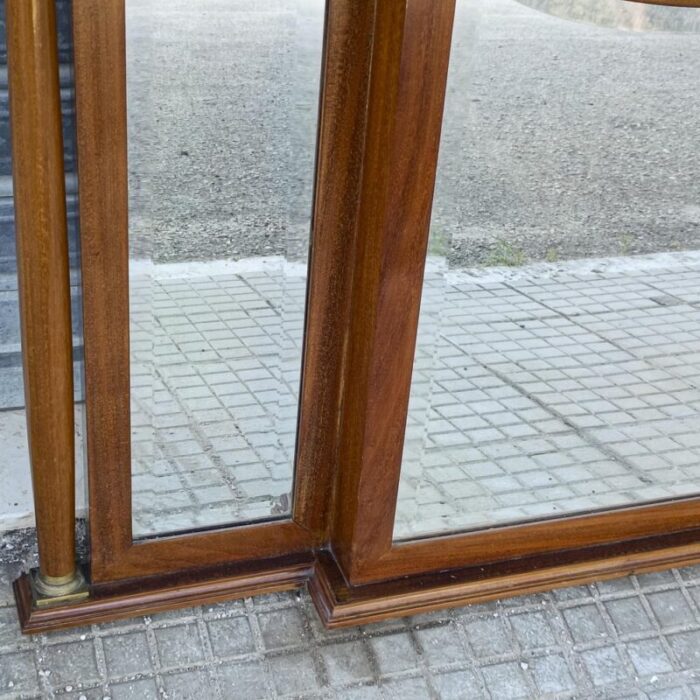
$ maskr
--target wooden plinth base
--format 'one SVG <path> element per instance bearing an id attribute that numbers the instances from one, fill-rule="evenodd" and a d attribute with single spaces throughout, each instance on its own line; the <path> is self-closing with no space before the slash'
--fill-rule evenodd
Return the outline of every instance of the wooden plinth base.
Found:
<path id="1" fill-rule="evenodd" d="M 700 542 L 696 531 L 620 545 L 614 545 L 517 560 L 504 563 L 446 571 L 360 586 L 349 586 L 334 557 L 326 553 L 319 554 L 309 586 L 311 597 L 326 628 L 339 628 L 375 622 L 385 619 L 572 586 L 634 574 L 686 566 L 700 562 Z"/>
<path id="2" fill-rule="evenodd" d="M 332 554 L 327 552 L 309 553 L 242 565 L 132 580 L 115 584 L 91 586 L 89 599 L 71 604 L 39 607 L 34 604 L 29 576 L 25 574 L 15 581 L 14 588 L 22 632 L 30 634 L 142 615 L 173 609 L 296 588 L 308 583 L 310 595 L 326 628 L 335 628 L 364 624 L 384 619 L 598 581 L 629 575 L 700 563 L 700 543 L 697 530 L 672 535 L 549 555 L 409 577 L 361 586 L 350 586 Z"/>
<path id="3" fill-rule="evenodd" d="M 24 574 L 14 582 L 14 590 L 22 632 L 30 634 L 150 614 L 172 609 L 222 601 L 301 587 L 311 576 L 314 564 L 313 555 L 306 554 L 298 556 L 259 562 L 254 565 L 222 568 L 139 579 L 111 585 L 91 586 L 89 598 L 78 603 L 38 607 L 34 604 L 29 575 Z"/>

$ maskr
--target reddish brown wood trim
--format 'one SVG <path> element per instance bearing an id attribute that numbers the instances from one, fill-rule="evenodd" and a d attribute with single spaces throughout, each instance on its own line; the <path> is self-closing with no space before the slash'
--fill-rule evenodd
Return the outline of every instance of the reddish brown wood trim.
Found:
<path id="1" fill-rule="evenodd" d="M 10 98 L 18 272 L 26 411 L 41 575 L 46 579 L 64 579 L 75 573 L 75 469 L 73 403 L 73 376 L 69 265 L 55 5 L 43 0 L 8 0 L 6 7 L 8 47 L 8 74 Z"/>
<path id="2" fill-rule="evenodd" d="M 356 575 L 352 583 L 364 583 L 443 569 L 501 561 L 511 558 L 603 544 L 692 530 L 700 527 L 700 497 L 659 503 L 577 516 L 454 534 L 414 541 L 395 543 L 389 552 L 373 562 L 368 562 Z"/>
<path id="3" fill-rule="evenodd" d="M 596 548 L 588 548 L 512 561 L 499 564 L 443 571 L 432 575 L 418 575 L 390 582 L 349 587 L 334 557 L 327 553 L 320 553 L 309 588 L 313 603 L 327 628 L 336 628 L 376 622 L 384 619 L 533 593 L 674 567 L 687 566 L 700 562 L 700 529 L 684 534 L 665 536 Z"/>
<path id="4" fill-rule="evenodd" d="M 91 554 L 91 575 L 95 581 L 106 580 L 108 563 L 127 551 L 132 542 L 129 345 L 127 149 L 124 0 L 73 0 L 73 12 L 79 201 L 84 327 L 86 426 Z"/>
<path id="5" fill-rule="evenodd" d="M 378 3 L 375 31 L 361 204 L 358 213 L 358 239 L 345 386 L 346 393 L 340 450 L 337 510 L 332 546 L 351 579 L 364 562 L 376 560 L 390 550 L 424 267 L 442 117 L 455 0 L 427 0 Z"/>
<path id="6" fill-rule="evenodd" d="M 14 589 L 22 632 L 30 634 L 92 624 L 190 606 L 225 601 L 257 594 L 268 593 L 300 587 L 310 577 L 313 567 L 313 557 L 309 554 L 295 557 L 290 556 L 253 565 L 243 565 L 215 570 L 210 568 L 194 573 L 145 578 L 120 584 L 94 587 L 88 600 L 70 605 L 37 609 L 32 607 L 31 594 L 28 576 L 24 575 L 14 583 Z"/>
<path id="7" fill-rule="evenodd" d="M 75 0 L 73 5 L 82 261 L 83 269 L 90 547 L 92 583 L 117 580 L 141 574 L 163 573 L 188 566 L 192 568 L 236 559 L 253 559 L 306 550 L 320 543 L 331 474 L 334 433 L 325 434 L 313 426 L 315 405 L 326 406 L 324 430 L 337 403 L 339 381 L 335 379 L 332 363 L 337 361 L 337 343 L 326 343 L 306 357 L 304 403 L 311 403 L 301 430 L 312 432 L 320 453 L 303 454 L 295 480 L 297 492 L 294 514 L 300 524 L 287 521 L 224 528 L 214 532 L 183 535 L 136 543 L 132 539 L 128 265 L 128 207 L 125 32 L 124 0 Z M 326 294 L 344 272 L 343 255 L 332 255 L 325 251 L 336 210 L 324 211 L 323 200 L 318 197 L 319 231 L 310 273 L 315 284 L 311 312 L 322 324 L 330 318 L 341 327 L 342 283 L 332 296 Z M 347 64 L 363 33 L 355 27 L 351 46 L 338 46 L 327 65 L 336 71 L 324 80 L 324 96 L 338 94 L 344 72 L 336 63 Z M 339 8 L 332 21 L 347 24 L 359 16 L 350 3 L 335 1 Z M 338 105 L 331 105 L 327 128 L 329 145 L 320 155 L 326 166 L 334 139 L 332 119 L 337 116 Z M 309 334 L 317 341 L 331 330 L 309 322 Z"/>
<path id="8" fill-rule="evenodd" d="M 196 570 L 202 567 L 235 562 L 253 562 L 265 558 L 311 551 L 312 539 L 308 530 L 291 521 L 271 522 L 182 535 L 135 542 L 113 559 L 104 557 L 100 580 L 92 579 L 94 583 L 115 581 L 188 569 Z"/>
<path id="9" fill-rule="evenodd" d="M 294 518 L 313 533 L 315 544 L 320 545 L 326 540 L 333 482 L 336 467 L 342 396 L 342 372 L 347 336 L 359 190 L 361 180 L 365 119 L 369 79 L 369 65 L 374 18 L 375 1 L 329 0 L 327 8 L 324 62 L 318 137 L 317 167 L 309 277 L 295 480 Z"/>

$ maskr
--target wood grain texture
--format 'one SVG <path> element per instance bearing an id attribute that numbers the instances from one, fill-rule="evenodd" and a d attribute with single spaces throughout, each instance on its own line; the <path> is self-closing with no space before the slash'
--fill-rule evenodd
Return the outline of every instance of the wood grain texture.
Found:
<path id="1" fill-rule="evenodd" d="M 694 530 L 700 527 L 700 497 L 675 501 L 665 502 L 500 527 L 397 543 L 374 561 L 367 562 L 354 581 L 365 583 L 443 569 L 496 562 L 537 553 L 545 553 L 637 539 L 643 537 Z"/>
<path id="2" fill-rule="evenodd" d="M 300 444 L 305 446 L 296 461 L 294 519 L 251 525 L 236 524 L 210 532 L 182 534 L 134 543 L 132 533 L 130 400 L 129 359 L 128 212 L 125 27 L 124 0 L 75 0 L 73 8 L 82 262 L 83 268 L 89 516 L 92 583 L 98 583 L 240 560 L 256 560 L 285 553 L 306 551 L 322 543 L 331 483 L 340 379 L 336 370 L 344 294 L 345 254 L 352 239 L 338 234 L 337 220 L 347 215 L 346 194 L 338 195 L 338 209 L 324 196 L 316 197 L 310 275 L 311 283 L 307 332 L 311 347 L 304 357 Z M 349 0 L 332 1 L 333 40 L 327 40 L 328 58 L 324 63 L 320 165 L 329 171 L 332 160 L 352 159 L 356 136 L 347 117 L 343 129 L 335 127 L 341 110 L 349 109 L 348 100 L 358 100 L 361 111 L 362 95 L 349 92 L 366 71 L 359 68 L 351 85 L 343 83 L 354 73 L 350 67 L 358 42 L 364 41 L 361 28 L 354 22 L 363 16 Z M 329 177 L 323 181 L 327 191 L 337 193 L 350 189 Z"/>
<path id="3" fill-rule="evenodd" d="M 356 253 L 338 480 L 332 547 L 352 581 L 365 562 L 377 560 L 390 548 L 398 487 L 431 208 L 440 135 L 454 10 L 454 0 L 379 3 L 377 7 L 361 201 L 357 216 L 360 235 Z"/>
<path id="4" fill-rule="evenodd" d="M 91 576 L 94 581 L 106 580 L 108 568 L 130 548 L 132 540 L 131 511 L 131 458 L 129 350 L 127 134 L 124 0 L 73 0 L 73 15 L 80 233 L 82 272 L 86 418 L 86 444 L 89 496 L 89 524 L 91 547 Z"/>
<path id="5" fill-rule="evenodd" d="M 319 121 L 316 175 L 306 312 L 306 317 L 294 494 L 294 519 L 312 532 L 315 546 L 326 542 L 339 443 L 343 369 L 346 353 L 354 252 L 357 235 L 357 212 L 360 196 L 372 36 L 375 10 L 375 1 L 329 0 L 327 6 L 320 116 Z"/>
<path id="6" fill-rule="evenodd" d="M 6 13 L 8 45 L 8 67 L 13 155 L 14 197 L 25 396 L 35 512 L 41 573 L 43 577 L 62 578 L 75 572 L 75 462 L 73 408 L 73 376 L 69 265 L 55 5 L 47 0 L 6 0 Z"/>
<path id="7" fill-rule="evenodd" d="M 196 573 L 188 573 L 126 581 L 117 585 L 93 586 L 88 600 L 70 605 L 39 609 L 33 608 L 28 576 L 24 575 L 13 584 L 22 633 L 31 634 L 111 621 L 118 619 L 150 614 L 178 608 L 220 602 L 260 594 L 298 588 L 309 578 L 313 569 L 313 557 L 307 556 L 287 557 L 254 564 L 203 569 Z"/>
<path id="8" fill-rule="evenodd" d="M 350 586 L 334 558 L 328 553 L 320 553 L 309 586 L 311 597 L 326 628 L 337 628 L 377 622 L 385 619 L 528 594 L 675 567 L 689 566 L 700 562 L 700 530 L 680 535 L 668 535 L 621 544 L 559 552 L 552 555 L 518 559 L 499 564 L 456 569 L 361 586 Z"/>

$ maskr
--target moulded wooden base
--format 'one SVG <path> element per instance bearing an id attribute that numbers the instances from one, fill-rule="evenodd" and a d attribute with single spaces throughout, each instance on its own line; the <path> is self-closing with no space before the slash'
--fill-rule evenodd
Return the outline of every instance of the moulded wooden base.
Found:
<path id="1" fill-rule="evenodd" d="M 142 615 L 178 608 L 297 588 L 307 583 L 311 597 L 325 626 L 331 628 L 365 624 L 389 618 L 598 581 L 627 575 L 700 563 L 700 538 L 697 530 L 682 533 L 492 564 L 406 577 L 368 585 L 350 586 L 331 552 L 324 551 L 255 562 L 248 564 L 134 579 L 116 584 L 91 586 L 89 599 L 77 603 L 38 608 L 34 605 L 29 576 L 24 574 L 13 584 L 22 631 L 30 634 Z"/>
<path id="2" fill-rule="evenodd" d="M 31 634 L 149 614 L 177 608 L 222 601 L 301 587 L 313 573 L 314 559 L 311 553 L 237 566 L 221 567 L 132 580 L 109 585 L 91 586 L 89 599 L 72 604 L 38 607 L 34 605 L 29 574 L 24 574 L 14 582 L 14 590 L 22 633 Z"/>
<path id="3" fill-rule="evenodd" d="M 545 556 L 525 558 L 502 563 L 407 577 L 391 581 L 350 587 L 333 555 L 325 553 L 319 555 L 309 586 L 310 595 L 326 628 L 337 628 L 364 624 L 390 618 L 577 585 L 639 573 L 685 566 L 700 562 L 700 541 L 697 531 L 678 534 Z"/>

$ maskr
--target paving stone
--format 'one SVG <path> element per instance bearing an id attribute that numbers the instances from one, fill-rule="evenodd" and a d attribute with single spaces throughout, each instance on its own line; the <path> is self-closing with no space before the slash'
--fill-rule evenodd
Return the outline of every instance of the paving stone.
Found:
<path id="1" fill-rule="evenodd" d="M 595 604 L 590 604 L 566 609 L 562 611 L 564 617 L 574 642 L 581 644 L 602 639 L 606 637 L 608 633 L 605 622 Z"/>
<path id="2" fill-rule="evenodd" d="M 254 651 L 255 647 L 254 641 L 247 617 L 235 617 L 209 621 L 207 625 L 213 653 L 218 657 L 224 657 L 244 654 Z"/>
<path id="3" fill-rule="evenodd" d="M 162 667 L 173 667 L 195 663 L 203 659 L 203 650 L 199 632 L 195 624 L 188 624 L 161 628 L 154 631 Z"/>
<path id="4" fill-rule="evenodd" d="M 618 600 L 610 600 L 605 603 L 605 607 L 611 618 L 615 627 L 620 635 L 624 635 L 639 632 L 647 631 L 653 628 L 653 624 L 646 612 L 641 602 L 638 598 L 625 598 Z"/>
<path id="5" fill-rule="evenodd" d="M 152 667 L 149 649 L 146 634 L 142 632 L 120 635 L 108 637 L 103 640 L 103 646 L 108 673 L 113 678 L 133 675 L 150 671 Z"/>
<path id="6" fill-rule="evenodd" d="M 585 665 L 592 683 L 597 686 L 611 684 L 625 679 L 627 675 L 616 647 L 605 647 L 586 651 L 581 653 L 581 657 Z"/>
<path id="7" fill-rule="evenodd" d="M 37 692 L 39 684 L 33 652 L 23 652 L 4 654 L 0 666 L 0 694 L 16 694 Z"/>
<path id="8" fill-rule="evenodd" d="M 637 673 L 641 676 L 650 676 L 669 672 L 673 670 L 673 666 L 659 639 L 650 639 L 634 642 L 628 642 L 626 645 L 627 652 L 634 666 Z"/>
<path id="9" fill-rule="evenodd" d="M 313 660 L 309 654 L 305 653 L 288 654 L 269 658 L 271 676 L 276 690 L 281 695 L 296 695 L 310 693 L 317 690 L 321 687 Z"/>
<path id="10" fill-rule="evenodd" d="M 110 695 L 113 700 L 158 700 L 160 696 L 155 680 L 150 678 L 137 680 L 116 684 L 110 685 Z"/>
<path id="11" fill-rule="evenodd" d="M 378 663 L 381 674 L 393 673 L 410 669 L 414 667 L 417 661 L 417 656 L 409 635 L 406 633 L 398 633 L 379 637 L 371 638 L 370 643 Z"/>
<path id="12" fill-rule="evenodd" d="M 474 652 L 477 657 L 486 657 L 510 653 L 514 647 L 513 641 L 507 634 L 500 619 L 496 617 L 480 619 L 465 623 L 465 629 L 468 641 Z"/>
<path id="13" fill-rule="evenodd" d="M 39 660 L 40 669 L 49 672 L 49 679 L 53 687 L 64 686 L 69 684 L 75 686 L 82 683 L 88 684 L 92 681 L 98 680 L 100 676 L 97 665 L 94 646 L 92 641 L 77 641 L 48 645 L 42 648 Z"/>
<path id="14" fill-rule="evenodd" d="M 356 642 L 348 642 L 339 644 L 331 644 L 321 647 L 320 653 L 325 665 L 331 686 L 341 686 L 367 680 L 373 678 L 373 672 L 370 658 L 364 644 Z"/>
<path id="15" fill-rule="evenodd" d="M 214 684 L 206 670 L 187 671 L 175 672 L 163 675 L 162 680 L 164 689 L 167 696 L 170 700 L 189 700 L 190 698 L 207 697 L 213 697 L 215 693 Z M 260 673 L 260 677 L 264 675 L 264 670 Z"/>
<path id="16" fill-rule="evenodd" d="M 520 698 L 526 698 L 531 696 L 531 691 L 524 678 L 523 672 L 519 664 L 514 662 L 509 662 L 482 667 L 481 670 L 487 690 L 495 698 L 511 699 Z"/>
<path id="17" fill-rule="evenodd" d="M 297 608 L 287 608 L 258 614 L 258 620 L 264 644 L 267 649 L 275 649 L 298 646 L 305 640 L 307 633 L 302 615 Z"/>
<path id="18" fill-rule="evenodd" d="M 689 670 L 700 668 L 700 630 L 694 630 L 696 631 L 686 632 L 670 635 L 667 638 L 670 645 L 680 664 L 681 668 Z"/>
<path id="19" fill-rule="evenodd" d="M 462 700 L 465 698 L 475 698 L 482 697 L 484 692 L 479 681 L 473 671 L 469 670 L 460 670 L 447 672 L 434 675 L 434 683 L 439 697 L 443 700 Z"/>
<path id="20" fill-rule="evenodd" d="M 649 603 L 651 608 L 659 623 L 663 627 L 671 627 L 680 623 L 689 622 L 694 622 L 694 614 L 681 592 L 676 590 L 647 593 L 646 598 Z"/>
<path id="21" fill-rule="evenodd" d="M 267 684 L 268 674 L 263 663 L 258 661 L 229 664 L 216 668 L 216 673 L 222 693 L 224 698 L 244 698 L 252 700 L 265 700 L 270 697 L 270 691 Z M 187 685 L 194 689 L 198 697 L 201 690 L 195 687 L 193 682 L 191 686 Z"/>
<path id="22" fill-rule="evenodd" d="M 576 684 L 563 656 L 551 655 L 550 656 L 540 657 L 531 660 L 528 665 L 539 691 L 543 695 L 570 692 L 576 690 Z"/>

